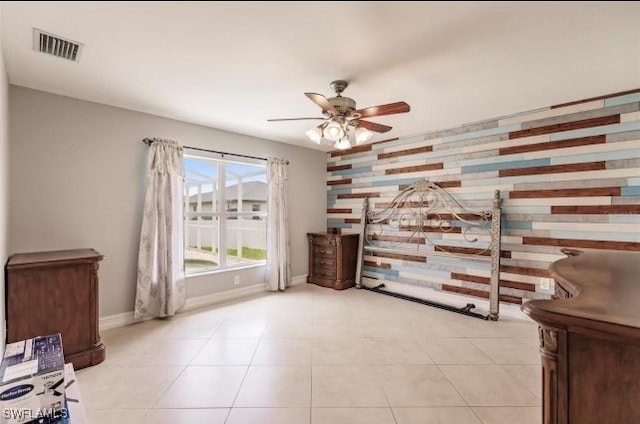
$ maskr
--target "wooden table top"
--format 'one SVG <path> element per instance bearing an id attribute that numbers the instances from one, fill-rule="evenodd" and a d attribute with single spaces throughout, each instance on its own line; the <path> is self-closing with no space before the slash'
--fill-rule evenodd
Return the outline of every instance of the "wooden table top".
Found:
<path id="1" fill-rule="evenodd" d="M 538 322 L 577 327 L 584 329 L 640 339 L 640 253 L 630 252 L 586 252 L 557 261 L 551 265 L 550 271 L 555 281 L 574 296 L 567 299 L 535 300 L 529 301 L 522 305 L 522 310 Z"/>
<path id="2" fill-rule="evenodd" d="M 74 249 L 70 250 L 64 250 L 37 252 L 25 253 L 20 253 L 12 255 L 7 263 L 7 268 L 18 267 L 26 265 L 44 264 L 54 262 L 58 262 L 82 260 L 100 260 L 104 258 L 104 256 L 93 249 Z"/>

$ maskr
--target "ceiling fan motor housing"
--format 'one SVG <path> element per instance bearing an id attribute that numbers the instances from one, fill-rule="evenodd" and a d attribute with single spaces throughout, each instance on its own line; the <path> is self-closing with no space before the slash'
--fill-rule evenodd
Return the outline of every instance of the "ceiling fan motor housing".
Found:
<path id="1" fill-rule="evenodd" d="M 343 114 L 356 110 L 356 102 L 352 99 L 347 97 L 337 96 L 338 97 L 329 98 L 328 101 L 342 114 Z"/>
<path id="2" fill-rule="evenodd" d="M 360 131 L 360 141 L 367 141 L 370 135 L 364 139 L 361 135 L 367 131 L 382 133 L 390 131 L 392 127 L 359 119 L 363 117 L 367 118 L 386 115 L 390 115 L 409 112 L 410 108 L 406 102 L 399 102 L 370 107 L 360 110 L 356 110 L 356 102 L 351 98 L 340 95 L 349 85 L 348 81 L 342 80 L 331 81 L 330 87 L 336 92 L 336 97 L 328 98 L 320 94 L 308 92 L 304 94 L 313 102 L 322 109 L 322 113 L 324 117 L 302 118 L 272 119 L 268 121 L 311 120 L 324 120 L 325 122 L 306 132 L 307 136 L 314 142 L 319 143 L 323 135 L 332 141 L 342 141 L 347 139 L 336 139 L 337 134 L 331 134 L 331 138 L 327 137 L 326 129 L 338 127 L 343 133 L 338 136 L 343 137 L 350 127 L 354 127 L 356 131 Z M 342 149 L 348 145 L 348 141 L 342 145 L 336 147 Z"/>

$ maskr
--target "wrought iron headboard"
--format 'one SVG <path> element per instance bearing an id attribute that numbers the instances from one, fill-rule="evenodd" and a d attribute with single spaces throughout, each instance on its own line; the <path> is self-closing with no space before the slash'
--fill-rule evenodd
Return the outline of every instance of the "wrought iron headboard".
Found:
<path id="1" fill-rule="evenodd" d="M 383 251 L 426 256 L 445 256 L 490 261 L 489 319 L 497 320 L 499 311 L 499 280 L 500 258 L 501 202 L 499 189 L 495 191 L 491 209 L 477 211 L 469 209 L 461 204 L 451 193 L 434 183 L 427 180 L 423 180 L 408 186 L 395 196 L 391 202 L 375 204 L 378 209 L 370 208 L 369 199 L 365 197 L 361 219 L 361 233 L 359 251 L 359 258 L 356 274 L 356 287 L 362 287 L 362 268 L 365 251 Z M 451 246 L 441 243 L 433 234 L 460 233 L 464 246 Z"/>

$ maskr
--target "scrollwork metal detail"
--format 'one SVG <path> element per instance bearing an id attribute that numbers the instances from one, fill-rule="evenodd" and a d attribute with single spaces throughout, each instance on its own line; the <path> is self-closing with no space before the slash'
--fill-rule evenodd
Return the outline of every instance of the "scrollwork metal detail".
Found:
<path id="1" fill-rule="evenodd" d="M 478 234 L 484 234 L 492 238 L 492 224 L 493 210 L 474 211 L 462 206 L 451 194 L 434 183 L 427 180 L 422 180 L 407 187 L 398 194 L 394 199 L 380 210 L 368 210 L 366 217 L 368 230 L 365 236 L 368 245 L 383 247 L 394 247 L 405 243 L 416 244 L 416 249 L 420 250 L 421 245 L 432 245 L 435 250 L 449 253 L 453 253 L 444 246 L 438 243 L 432 234 L 437 232 L 443 234 L 457 232 L 461 234 L 464 241 L 468 243 L 479 243 Z M 478 250 L 472 254 L 483 255 L 492 247 L 490 243 L 486 246 L 474 246 Z M 398 237 L 397 233 L 404 234 Z"/>

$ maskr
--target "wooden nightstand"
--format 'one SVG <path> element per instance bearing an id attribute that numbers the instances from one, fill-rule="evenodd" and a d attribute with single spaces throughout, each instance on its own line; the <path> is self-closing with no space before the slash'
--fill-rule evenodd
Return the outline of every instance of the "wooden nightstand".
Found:
<path id="1" fill-rule="evenodd" d="M 359 234 L 339 234 L 317 233 L 308 233 L 309 249 L 309 274 L 306 282 L 341 290 L 345 289 L 355 285 L 355 276 L 357 259 L 358 241 Z"/>
<path id="2" fill-rule="evenodd" d="M 98 324 L 98 274 L 99 262 L 105 257 L 91 248 L 72 250 L 15 254 L 9 260 L 6 266 L 6 297 L 7 343 L 58 333 L 62 335 L 65 362 L 72 362 L 76 370 L 101 363 L 105 358 L 105 348 L 100 339 Z"/>

